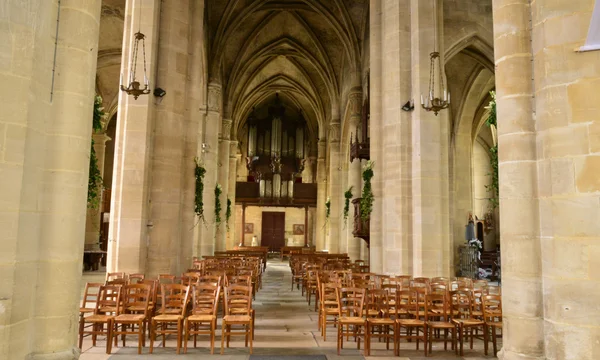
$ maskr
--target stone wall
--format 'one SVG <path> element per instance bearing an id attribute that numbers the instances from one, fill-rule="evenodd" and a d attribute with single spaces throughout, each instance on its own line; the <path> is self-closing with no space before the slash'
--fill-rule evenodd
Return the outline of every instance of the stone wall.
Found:
<path id="1" fill-rule="evenodd" d="M 253 236 L 257 236 L 260 245 L 262 226 L 262 212 L 285 212 L 285 230 L 286 246 L 287 244 L 287 239 L 293 238 L 295 246 L 304 246 L 304 235 L 293 235 L 293 224 L 304 224 L 305 218 L 305 210 L 302 208 L 276 207 L 267 207 L 247 206 L 245 214 L 245 222 L 253 224 L 254 233 L 250 234 L 248 233 L 244 234 L 244 244 L 250 247 Z M 235 246 L 239 244 L 241 229 L 242 209 L 242 205 L 235 205 L 235 211 L 236 213 L 235 220 L 236 235 L 237 234 Z M 308 240 L 310 243 L 313 236 L 309 229 L 305 229 L 305 232 L 308 231 Z"/>

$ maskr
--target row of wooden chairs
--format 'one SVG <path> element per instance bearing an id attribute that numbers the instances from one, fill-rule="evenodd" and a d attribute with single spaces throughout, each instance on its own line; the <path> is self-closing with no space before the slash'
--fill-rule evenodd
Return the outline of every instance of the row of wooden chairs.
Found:
<path id="1" fill-rule="evenodd" d="M 99 285 L 93 312 L 87 316 L 82 313 L 79 330 L 79 345 L 81 349 L 84 335 L 92 335 L 92 345 L 96 346 L 97 335 L 107 336 L 106 351 L 110 355 L 113 344 L 117 346 L 119 335 L 125 347 L 127 335 L 138 335 L 138 353 L 141 354 L 146 340 L 146 328 L 149 327 L 150 353 L 152 353 L 157 335 L 162 335 L 164 348 L 167 334 L 177 335 L 177 353 L 179 354 L 183 340 L 186 353 L 190 336 L 193 336 L 195 348 L 197 344 L 197 335 L 210 335 L 211 355 L 214 351 L 214 346 L 219 300 L 222 287 L 218 278 L 215 282 L 199 282 L 192 285 L 174 284 L 161 284 L 161 304 L 157 311 L 153 312 L 152 288 L 150 284 Z M 223 353 L 224 341 L 229 348 L 230 337 L 234 335 L 245 335 L 246 346 L 250 345 L 251 354 L 254 329 L 254 312 L 252 308 L 252 284 L 230 284 L 224 288 L 224 309 L 222 322 L 221 353 Z M 97 284 L 87 284 L 86 291 L 90 288 Z"/>

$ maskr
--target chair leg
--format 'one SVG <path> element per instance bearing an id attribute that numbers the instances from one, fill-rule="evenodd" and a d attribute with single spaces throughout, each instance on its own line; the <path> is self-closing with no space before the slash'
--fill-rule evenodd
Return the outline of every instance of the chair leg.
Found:
<path id="1" fill-rule="evenodd" d="M 484 323 L 483 327 L 484 345 L 484 352 L 487 357 L 488 354 L 488 330 L 486 325 Z"/>
<path id="2" fill-rule="evenodd" d="M 179 319 L 177 323 L 177 345 L 176 354 L 180 354 L 180 351 L 182 339 L 182 319 Z"/>
<path id="3" fill-rule="evenodd" d="M 111 353 L 112 347 L 112 337 L 113 327 L 112 320 L 109 319 L 108 323 L 107 324 L 107 330 L 106 349 L 106 353 L 109 354 Z"/>
<path id="4" fill-rule="evenodd" d="M 496 331 L 496 327 L 494 326 L 492 326 L 492 337 L 493 348 L 494 356 L 497 356 L 497 346 Z"/>
<path id="5" fill-rule="evenodd" d="M 250 354 L 254 353 L 253 352 L 253 341 L 254 327 L 254 323 L 253 321 L 249 323 L 250 331 L 250 337 L 249 335 L 250 341 Z"/>
<path id="6" fill-rule="evenodd" d="M 188 320 L 186 319 L 184 323 L 184 345 L 183 343 L 184 350 L 184 354 L 188 353 L 187 352 L 187 347 L 189 339 L 189 327 L 190 325 Z"/>
<path id="7" fill-rule="evenodd" d="M 211 355 L 214 354 L 214 346 L 216 327 L 216 320 L 212 320 L 210 325 L 211 333 L 210 337 L 211 347 Z"/>
<path id="8" fill-rule="evenodd" d="M 142 352 L 142 344 L 145 340 L 145 329 L 143 324 L 139 322 L 138 327 L 139 325 L 138 334 L 138 354 L 141 354 Z"/>
<path id="9" fill-rule="evenodd" d="M 224 348 L 225 332 L 226 325 L 224 322 L 222 325 L 221 348 L 220 353 L 222 356 L 224 352 Z"/>
<path id="10" fill-rule="evenodd" d="M 83 336 L 85 322 L 84 321 L 84 316 L 82 315 L 80 316 L 79 329 L 79 340 L 78 344 L 81 351 L 82 348 Z"/>
<path id="11" fill-rule="evenodd" d="M 154 343 L 156 335 L 156 327 L 157 325 L 155 321 L 153 320 L 152 320 L 149 327 L 150 339 L 150 344 L 149 353 L 152 354 L 153 352 Z"/>

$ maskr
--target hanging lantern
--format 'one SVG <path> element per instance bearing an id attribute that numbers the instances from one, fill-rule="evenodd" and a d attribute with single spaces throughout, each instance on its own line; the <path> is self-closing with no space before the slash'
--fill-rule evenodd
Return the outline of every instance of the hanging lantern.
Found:
<path id="1" fill-rule="evenodd" d="M 434 1 L 433 21 L 434 27 L 434 51 L 430 55 L 430 74 L 428 94 L 424 97 L 421 93 L 421 107 L 427 111 L 433 111 L 437 117 L 438 112 L 449 107 L 450 101 L 450 96 L 449 91 L 445 88 L 444 79 L 443 66 L 441 62 L 440 54 L 437 49 L 437 38 L 438 34 L 437 19 L 437 9 L 435 6 L 435 0 Z M 439 89 L 436 89 L 436 84 L 435 80 L 437 76 L 440 84 Z"/>
<path id="2" fill-rule="evenodd" d="M 121 73 L 120 89 L 128 94 L 133 96 L 136 100 L 141 95 L 146 95 L 150 93 L 149 82 L 147 75 L 147 69 L 145 53 L 145 35 L 139 31 L 134 34 L 135 40 L 132 51 L 130 68 L 129 71 L 129 83 L 126 88 L 123 84 L 123 76 Z M 140 82 L 136 79 L 137 61 L 138 51 L 140 42 L 141 42 L 143 55 L 144 77 L 144 88 L 141 88 Z"/>

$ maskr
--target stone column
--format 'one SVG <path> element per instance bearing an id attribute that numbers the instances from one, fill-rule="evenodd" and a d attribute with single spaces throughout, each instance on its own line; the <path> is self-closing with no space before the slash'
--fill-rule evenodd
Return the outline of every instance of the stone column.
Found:
<path id="1" fill-rule="evenodd" d="M 131 273 L 145 272 L 149 231 L 152 227 L 149 211 L 150 176 L 152 169 L 152 152 L 155 105 L 152 97 L 143 95 L 136 100 L 124 92 L 120 92 L 116 134 L 113 179 L 111 195 L 111 207 L 108 243 L 107 271 L 122 271 Z M 161 0 L 149 0 L 141 2 L 127 2 L 125 20 L 121 71 L 124 79 L 129 79 L 130 57 L 135 34 L 141 20 L 141 30 L 146 36 L 146 57 L 150 85 L 155 84 L 155 78 L 158 49 L 158 29 Z M 143 56 L 138 56 L 137 77 L 143 76 L 138 69 L 143 69 Z"/>
<path id="2" fill-rule="evenodd" d="M 216 251 L 224 251 L 226 248 L 227 228 L 226 223 L 226 210 L 229 187 L 229 170 L 230 166 L 229 162 L 230 152 L 230 137 L 232 122 L 230 119 L 222 119 L 221 134 L 219 140 L 218 169 L 218 175 L 217 182 L 221 185 L 222 193 L 220 197 L 221 209 L 221 223 L 216 230 Z"/>
<path id="3" fill-rule="evenodd" d="M 377 174 L 377 168 L 381 165 L 383 153 L 382 150 L 382 127 L 383 121 L 382 117 L 383 97 L 382 87 L 383 77 L 383 63 L 384 59 L 383 46 L 383 4 L 386 0 L 370 0 L 370 91 L 369 95 L 370 111 L 370 157 L 374 162 L 376 167 L 375 174 L 372 180 L 372 186 L 374 198 L 373 210 L 370 217 L 370 255 L 371 271 L 379 273 L 383 272 L 383 260 L 382 245 L 383 237 L 382 222 L 383 214 L 382 210 L 383 182 L 383 178 Z M 363 256 L 369 256 L 365 248 Z"/>
<path id="4" fill-rule="evenodd" d="M 326 148 L 327 143 L 325 139 L 320 139 L 318 142 L 318 148 L 317 169 L 316 173 L 317 193 L 316 225 L 316 232 L 315 245 L 317 251 L 322 251 L 326 246 L 325 240 L 326 232 L 325 215 L 326 213 L 325 208 L 325 204 L 327 196 L 327 174 L 325 166 Z"/>
<path id="5" fill-rule="evenodd" d="M 448 251 L 449 239 L 448 229 L 449 217 L 447 206 L 448 186 L 447 146 L 448 122 L 431 112 L 426 112 L 418 103 L 412 114 L 412 187 L 413 227 L 413 275 L 418 276 L 450 276 Z M 427 2 L 411 0 L 412 69 L 413 97 L 426 96 L 429 92 L 428 84 L 430 77 L 430 53 L 434 51 L 434 36 L 440 39 L 440 34 L 435 34 L 435 25 L 432 13 L 438 17 L 438 28 L 441 28 L 439 2 Z M 439 88 L 435 92 L 439 95 Z M 439 84 L 438 78 L 435 84 Z"/>
<path id="6" fill-rule="evenodd" d="M 537 181 L 536 128 L 534 120 L 531 41 L 531 9 L 528 1 L 497 0 L 493 2 L 496 70 L 499 159 L 501 254 L 502 260 L 503 306 L 503 349 L 499 357 L 505 359 L 544 359 L 544 331 L 542 298 L 538 200 L 535 185 Z"/>
<path id="7" fill-rule="evenodd" d="M 343 193 L 341 181 L 340 154 L 340 119 L 332 119 L 329 132 L 329 173 L 327 185 L 328 185 L 330 202 L 330 214 L 328 228 L 328 242 L 326 246 L 330 253 L 340 253 L 340 238 L 341 234 L 340 229 L 341 201 L 342 203 Z"/>
<path id="8" fill-rule="evenodd" d="M 194 211 L 195 191 L 195 159 L 200 159 L 202 155 L 201 148 L 204 118 L 206 114 L 206 87 L 204 53 L 204 18 L 205 0 L 190 1 L 190 33 L 188 63 L 188 81 L 186 85 L 186 114 L 187 124 L 185 134 L 185 154 L 182 160 L 185 174 L 183 180 L 183 199 L 180 210 L 182 223 L 181 236 L 182 236 L 180 252 L 181 266 L 187 268 L 192 262 L 193 256 L 199 256 L 200 244 L 200 228 L 204 225 L 199 223 Z"/>
<path id="9" fill-rule="evenodd" d="M 45 147 L 38 148 L 45 157 L 38 184 L 40 192 L 39 205 L 41 212 L 39 227 L 28 223 L 29 216 L 25 215 L 19 227 L 32 227 L 27 232 L 32 238 L 18 243 L 18 248 L 26 248 L 37 240 L 37 252 L 25 253 L 18 260 L 26 262 L 37 262 L 36 273 L 21 272 L 15 280 L 25 289 L 32 283 L 36 283 L 34 295 L 19 300 L 20 291 L 14 291 L 12 302 L 21 301 L 34 304 L 35 308 L 31 313 L 22 312 L 16 307 L 9 312 L 11 318 L 23 321 L 33 317 L 32 327 L 19 335 L 27 339 L 29 356 L 8 356 L 7 358 L 53 359 L 77 359 L 80 354 L 75 342 L 78 331 L 78 310 L 80 298 L 81 264 L 85 231 L 86 203 L 95 79 L 101 1 L 62 3 L 60 9 L 53 6 L 38 11 L 49 11 L 50 17 L 44 20 L 56 24 L 56 14 L 60 11 L 54 84 L 45 88 L 45 96 L 39 99 L 40 103 L 45 103 L 49 97 L 48 90 L 52 89 L 51 109 L 43 116 L 46 122 Z M 38 60 L 50 65 L 54 47 L 41 48 Z M 21 54 L 27 54 L 27 37 L 23 37 L 14 49 Z M 21 344 L 10 341 L 10 347 L 17 354 L 24 350 L 16 348 Z M 19 336 L 17 327 L 11 330 L 11 336 Z M 13 66 L 17 70 L 22 64 L 14 61 Z M 51 38 L 55 32 L 42 34 Z M 41 76 L 51 74 L 48 68 Z M 28 8 L 41 4 L 29 3 Z M 34 27 L 43 22 L 33 22 Z"/>
<path id="10" fill-rule="evenodd" d="M 186 168 L 183 162 L 186 149 L 186 133 L 188 122 L 185 91 L 188 79 L 188 67 L 189 59 L 188 50 L 190 38 L 189 34 L 189 5 L 184 2 L 162 2 L 160 16 L 158 67 L 156 85 L 166 89 L 168 93 L 155 105 L 156 117 L 152 153 L 152 169 L 150 185 L 150 218 L 153 226 L 149 237 L 145 272 L 147 277 L 154 277 L 161 273 L 180 273 L 191 265 L 189 261 L 183 263 L 181 258 L 182 238 L 182 229 L 181 225 L 182 219 L 181 212 L 183 199 Z M 190 246 L 187 251 L 191 252 Z"/>
<path id="11" fill-rule="evenodd" d="M 414 95 L 411 91 L 411 60 L 408 55 L 411 51 L 411 38 L 410 27 L 405 25 L 411 22 L 410 0 L 386 0 L 383 6 L 382 25 L 383 77 L 381 81 L 382 90 L 381 141 L 376 144 L 372 139 L 371 144 L 382 147 L 381 158 L 375 161 L 374 179 L 381 183 L 381 196 L 374 199 L 380 202 L 379 208 L 384 209 L 381 216 L 383 264 L 381 272 L 399 274 L 412 274 L 412 236 L 411 152 L 412 146 L 410 112 L 405 112 L 400 107 Z"/>
<path id="12" fill-rule="evenodd" d="M 102 205 L 102 195 L 101 197 L 97 209 L 87 208 L 85 241 L 84 250 L 100 250 L 99 245 Z M 92 138 L 94 142 L 94 150 L 96 155 L 98 168 L 102 177 L 104 176 L 104 166 L 106 142 L 111 139 L 104 133 L 100 133 L 98 134 L 93 134 Z"/>
<path id="13" fill-rule="evenodd" d="M 229 170 L 228 177 L 229 175 L 228 186 L 228 196 L 231 202 L 231 217 L 229 221 L 227 235 L 226 250 L 230 250 L 239 243 L 236 242 L 236 235 L 237 229 L 235 225 L 236 216 L 235 207 L 236 190 L 237 172 L 238 157 L 237 152 L 238 141 L 230 140 L 229 161 Z"/>
<path id="14" fill-rule="evenodd" d="M 354 159 L 348 166 L 348 185 L 344 192 L 349 188 L 352 187 L 352 198 L 350 201 L 350 205 L 346 228 L 348 243 L 347 247 L 349 256 L 352 261 L 360 258 L 360 247 L 363 240 L 359 238 L 355 238 L 353 234 L 354 224 L 354 206 L 351 201 L 361 197 L 362 190 L 361 173 L 361 159 Z M 349 95 L 349 104 L 348 108 L 350 112 L 348 119 L 351 135 L 351 137 L 357 133 L 361 118 L 363 97 L 362 92 L 354 92 Z"/>
<path id="15" fill-rule="evenodd" d="M 201 256 L 214 254 L 216 241 L 214 208 L 215 202 L 214 192 L 217 181 L 218 167 L 219 131 L 221 120 L 222 99 L 221 90 L 221 85 L 213 81 L 208 84 L 208 98 L 206 122 L 204 130 L 203 155 L 202 159 L 206 172 L 204 179 L 204 192 L 203 196 L 205 217 L 207 222 L 206 226 L 202 226 L 201 241 Z"/>

